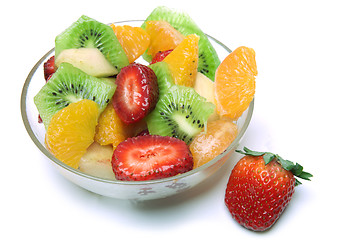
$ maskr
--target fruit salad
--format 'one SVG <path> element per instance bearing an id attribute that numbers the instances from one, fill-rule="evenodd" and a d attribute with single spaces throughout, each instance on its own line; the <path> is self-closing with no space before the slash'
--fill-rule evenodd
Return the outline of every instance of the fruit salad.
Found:
<path id="1" fill-rule="evenodd" d="M 39 124 L 45 125 L 45 145 L 53 155 L 65 164 L 91 175 L 107 179 L 126 181 L 140 181 L 164 178 L 187 172 L 204 164 L 223 152 L 234 140 L 238 132 L 236 121 L 248 107 L 255 94 L 255 79 L 257 72 L 254 49 L 240 46 L 221 61 L 206 35 L 202 31 L 187 14 L 164 7 L 156 7 L 139 27 L 102 23 L 87 16 L 82 16 L 55 38 L 55 54 L 48 59 L 44 65 L 45 84 L 33 99 L 39 112 Z"/>

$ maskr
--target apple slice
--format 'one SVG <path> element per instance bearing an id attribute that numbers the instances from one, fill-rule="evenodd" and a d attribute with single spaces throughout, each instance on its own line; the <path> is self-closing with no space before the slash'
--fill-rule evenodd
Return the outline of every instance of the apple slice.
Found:
<path id="1" fill-rule="evenodd" d="M 112 169 L 111 161 L 112 159 L 113 149 L 112 145 L 101 145 L 95 142 L 87 149 L 87 151 L 81 159 L 79 165 L 79 170 L 87 174 L 105 179 L 116 180 L 114 173 Z"/>
<path id="2" fill-rule="evenodd" d="M 197 72 L 196 81 L 195 79 L 194 87 L 195 91 L 201 96 L 205 98 L 207 101 L 212 103 L 215 104 L 214 87 L 214 82 L 208 78 L 208 77 L 203 74 L 199 72 Z M 211 121 L 219 119 L 219 115 L 218 115 L 215 110 L 214 113 L 209 116 L 208 121 Z"/>
<path id="3" fill-rule="evenodd" d="M 117 75 L 118 71 L 104 56 L 97 48 L 80 48 L 78 49 L 66 49 L 61 52 L 55 59 L 55 65 L 58 67 L 61 63 L 65 62 L 69 63 L 83 71 L 88 74 L 97 77 L 107 77 Z"/>

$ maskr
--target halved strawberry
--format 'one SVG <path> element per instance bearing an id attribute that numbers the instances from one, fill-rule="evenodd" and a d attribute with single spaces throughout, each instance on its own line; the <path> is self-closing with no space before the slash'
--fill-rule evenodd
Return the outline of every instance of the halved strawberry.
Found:
<path id="1" fill-rule="evenodd" d="M 137 122 L 144 118 L 148 113 L 154 109 L 158 100 L 159 92 L 157 78 L 153 70 L 147 66 L 138 63 L 134 63 L 122 68 L 116 79 L 117 88 L 113 97 L 113 105 L 116 112 L 123 122 L 128 123 L 132 123 Z"/>
<path id="2" fill-rule="evenodd" d="M 50 57 L 44 64 L 44 77 L 46 81 L 50 78 L 48 77 L 53 74 L 56 70 L 55 64 L 55 60 L 54 56 Z"/>
<path id="3" fill-rule="evenodd" d="M 172 49 L 164 51 L 160 51 L 155 55 L 150 64 L 153 64 L 157 62 L 160 62 L 168 55 L 174 50 Z"/>
<path id="4" fill-rule="evenodd" d="M 114 151 L 112 159 L 112 167 L 116 177 L 116 179 L 126 181 L 139 181 L 165 178 L 189 171 L 193 168 L 193 158 L 185 142 L 173 137 L 154 135 L 145 135 L 136 137 L 130 138 L 120 143 Z"/>

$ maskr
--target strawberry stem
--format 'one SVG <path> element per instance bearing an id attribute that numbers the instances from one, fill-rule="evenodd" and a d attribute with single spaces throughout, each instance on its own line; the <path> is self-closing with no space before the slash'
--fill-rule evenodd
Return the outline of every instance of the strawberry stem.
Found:
<path id="1" fill-rule="evenodd" d="M 237 152 L 245 155 L 254 156 L 262 156 L 264 160 L 265 164 L 265 165 L 269 163 L 273 160 L 275 159 L 284 169 L 292 172 L 296 178 L 295 177 L 296 181 L 295 186 L 302 184 L 297 178 L 299 178 L 310 181 L 310 178 L 314 176 L 310 173 L 303 171 L 303 167 L 299 164 L 298 163 L 294 164 L 293 162 L 284 159 L 277 154 L 276 154 L 269 152 L 260 152 L 251 150 L 244 146 L 243 150 L 234 150 Z"/>

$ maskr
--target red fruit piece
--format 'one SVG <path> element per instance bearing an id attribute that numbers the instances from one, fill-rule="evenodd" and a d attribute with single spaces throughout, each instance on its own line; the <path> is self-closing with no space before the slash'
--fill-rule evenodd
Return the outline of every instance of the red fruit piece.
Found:
<path id="1" fill-rule="evenodd" d="M 154 135 L 146 135 L 130 138 L 129 138 L 118 145 L 114 151 L 112 159 L 112 167 L 116 177 L 116 179 L 126 181 L 139 181 L 165 178 L 189 171 L 193 168 L 193 158 L 185 142 L 173 137 Z"/>
<path id="2" fill-rule="evenodd" d="M 155 55 L 150 64 L 153 64 L 157 62 L 160 62 L 168 55 L 174 50 L 172 49 L 164 51 L 160 51 Z"/>
<path id="3" fill-rule="evenodd" d="M 271 153 L 257 152 L 244 148 L 245 152 L 238 151 L 246 155 L 236 164 L 231 173 L 227 186 L 225 196 L 225 203 L 230 213 L 236 221 L 246 228 L 256 231 L 264 231 L 270 228 L 276 221 L 289 203 L 293 195 L 296 184 L 301 183 L 293 175 L 308 180 L 313 175 L 302 171 L 302 166 L 283 159 L 279 156 Z"/>
<path id="4" fill-rule="evenodd" d="M 55 64 L 55 60 L 54 56 L 50 57 L 44 64 L 44 77 L 46 81 L 47 81 L 56 70 Z"/>
<path id="5" fill-rule="evenodd" d="M 153 70 L 145 65 L 134 63 L 122 68 L 116 79 L 117 88 L 114 94 L 112 102 L 116 112 L 123 122 L 128 124 L 137 122 L 144 118 L 148 113 L 154 109 L 158 100 L 159 92 L 157 78 Z"/>
<path id="6" fill-rule="evenodd" d="M 53 75 L 54 74 L 50 74 L 46 80 L 47 83 L 49 80 Z"/>
<path id="7" fill-rule="evenodd" d="M 139 136 L 150 135 L 149 131 L 150 130 L 146 129 L 142 131 L 137 134 L 136 136 Z"/>

